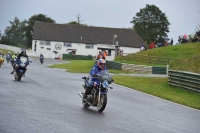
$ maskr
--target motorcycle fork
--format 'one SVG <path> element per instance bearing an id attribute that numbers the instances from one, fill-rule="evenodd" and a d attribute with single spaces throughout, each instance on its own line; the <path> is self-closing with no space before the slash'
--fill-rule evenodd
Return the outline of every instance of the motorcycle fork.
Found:
<path id="1" fill-rule="evenodd" d="M 100 92 L 101 88 L 99 88 L 98 101 L 99 104 L 101 96 L 101 90 Z"/>

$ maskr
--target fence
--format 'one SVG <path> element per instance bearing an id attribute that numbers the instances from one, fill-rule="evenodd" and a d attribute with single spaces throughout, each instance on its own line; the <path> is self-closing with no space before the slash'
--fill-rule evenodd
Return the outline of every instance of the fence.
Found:
<path id="1" fill-rule="evenodd" d="M 72 60 L 91 60 L 94 58 L 92 56 L 88 56 L 78 55 L 67 54 L 63 54 L 63 59 Z"/>
<path id="2" fill-rule="evenodd" d="M 119 57 L 119 59 L 130 60 L 138 61 L 143 62 L 152 63 L 159 64 L 163 64 L 165 65 L 170 63 L 168 62 L 174 61 L 177 59 L 173 59 L 161 57 L 152 56 L 144 55 L 137 54 L 133 54 L 128 56 Z"/>
<path id="3" fill-rule="evenodd" d="M 117 62 L 110 61 L 106 61 L 106 67 L 110 69 L 111 67 L 111 69 L 115 69 L 122 70 L 122 64 Z"/>
<path id="4" fill-rule="evenodd" d="M 169 76 L 168 83 L 170 85 L 179 87 L 191 90 L 198 92 L 200 92 L 200 74 L 187 72 L 183 71 L 181 71 L 169 70 L 168 73 Z"/>

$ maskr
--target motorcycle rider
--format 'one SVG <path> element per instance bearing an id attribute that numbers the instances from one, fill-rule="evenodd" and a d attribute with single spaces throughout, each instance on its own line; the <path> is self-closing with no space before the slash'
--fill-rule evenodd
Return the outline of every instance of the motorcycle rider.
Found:
<path id="1" fill-rule="evenodd" d="M 44 58 L 43 54 L 40 54 L 40 58 Z"/>
<path id="2" fill-rule="evenodd" d="M 85 93 L 83 97 L 83 98 L 87 98 L 86 97 L 95 84 L 97 82 L 97 78 L 94 78 L 98 76 L 101 70 L 108 70 L 106 67 L 106 61 L 103 59 L 99 59 L 96 65 L 91 69 L 90 74 L 91 77 L 93 77 L 89 79 L 88 84 L 89 85 L 85 85 L 85 90 L 86 88 Z"/>
<path id="3" fill-rule="evenodd" d="M 27 55 L 26 56 L 26 51 L 22 50 L 24 51 L 20 51 L 22 52 L 17 56 L 16 57 L 16 62 L 13 66 L 13 69 L 11 73 L 12 75 L 16 69 L 15 68 L 15 67 L 18 61 L 19 63 L 20 61 L 20 57 L 22 57 L 22 56 L 27 58 L 27 65 L 29 65 L 29 59 Z M 25 75 L 26 69 L 25 69 L 23 77 L 25 77 Z"/>
<path id="4" fill-rule="evenodd" d="M 11 60 L 11 56 L 10 51 L 6 54 L 6 59 L 8 63 L 8 60 Z"/>
<path id="5" fill-rule="evenodd" d="M 43 54 L 40 54 L 40 62 L 43 58 L 44 60 L 44 58 Z"/>
<path id="6" fill-rule="evenodd" d="M 16 61 L 17 54 L 15 53 L 12 54 L 11 63 L 13 67 Z"/>
<path id="7" fill-rule="evenodd" d="M 0 55 L 4 56 L 3 51 L 0 51 Z"/>
<path id="8" fill-rule="evenodd" d="M 4 56 L 3 51 L 0 51 L 0 67 L 3 63 L 4 65 Z"/>

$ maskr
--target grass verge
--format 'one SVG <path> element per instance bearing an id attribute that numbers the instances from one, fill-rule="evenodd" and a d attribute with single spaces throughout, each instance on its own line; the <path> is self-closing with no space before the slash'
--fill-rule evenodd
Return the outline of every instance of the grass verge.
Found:
<path id="1" fill-rule="evenodd" d="M 81 73 L 89 73 L 92 68 L 93 67 L 95 62 L 92 60 L 74 60 L 70 61 L 70 63 L 60 64 L 55 64 L 49 67 L 52 68 L 56 68 L 67 69 L 68 72 Z M 127 74 L 131 74 L 131 72 L 119 70 L 113 69 L 109 69 L 110 74 L 111 73 L 120 74 L 122 73 Z"/>
<path id="2" fill-rule="evenodd" d="M 167 80 L 167 78 L 155 78 L 139 77 L 121 76 L 113 76 L 113 78 L 115 81 L 115 83 L 131 88 L 136 90 L 150 94 L 167 100 L 177 103 L 194 108 L 200 110 L 200 94 L 187 90 L 181 88 L 175 87 L 168 85 Z"/>
<path id="3" fill-rule="evenodd" d="M 5 56 L 8 52 L 9 50 L 12 54 L 13 51 L 10 50 L 0 49 L 1 52 L 2 50 Z"/>
<path id="4" fill-rule="evenodd" d="M 118 57 L 113 61 L 117 62 L 130 64 L 141 65 L 154 66 L 161 66 L 166 67 L 166 65 L 160 64 L 156 64 L 147 62 L 143 62 L 131 60 L 126 60 L 122 58 L 124 57 Z"/>
<path id="5" fill-rule="evenodd" d="M 172 46 L 164 47 L 157 48 L 140 52 L 137 53 L 137 55 L 142 55 L 158 57 L 162 57 L 172 59 L 178 59 L 175 61 L 170 61 L 170 65 L 169 63 L 170 69 L 183 71 L 187 71 L 196 73 L 200 73 L 200 59 L 199 61 L 200 55 L 200 43 L 198 42 L 196 43 L 190 43 Z M 136 62 L 134 59 L 134 55 L 132 54 L 129 55 L 124 57 L 118 57 L 114 60 L 117 62 L 132 64 L 154 66 L 167 66 L 165 65 L 159 64 L 159 62 L 155 64 L 155 63 L 142 62 L 142 61 L 143 60 L 138 58 Z M 141 61 L 138 61 L 139 60 Z"/>

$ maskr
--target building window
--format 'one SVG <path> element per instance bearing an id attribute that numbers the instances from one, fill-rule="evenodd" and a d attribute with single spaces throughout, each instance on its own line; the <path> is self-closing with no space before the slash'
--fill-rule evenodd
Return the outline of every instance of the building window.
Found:
<path id="1" fill-rule="evenodd" d="M 40 45 L 45 45 L 45 41 L 40 41 Z"/>
<path id="2" fill-rule="evenodd" d="M 40 45 L 50 45 L 50 41 L 40 41 Z"/>
<path id="3" fill-rule="evenodd" d="M 65 42 L 64 45 L 64 47 L 71 47 L 71 43 L 69 43 Z"/>
<path id="4" fill-rule="evenodd" d="M 84 48 L 89 49 L 93 49 L 93 44 L 86 44 L 86 47 Z"/>
<path id="5" fill-rule="evenodd" d="M 46 45 L 50 45 L 50 41 L 46 41 Z"/>

